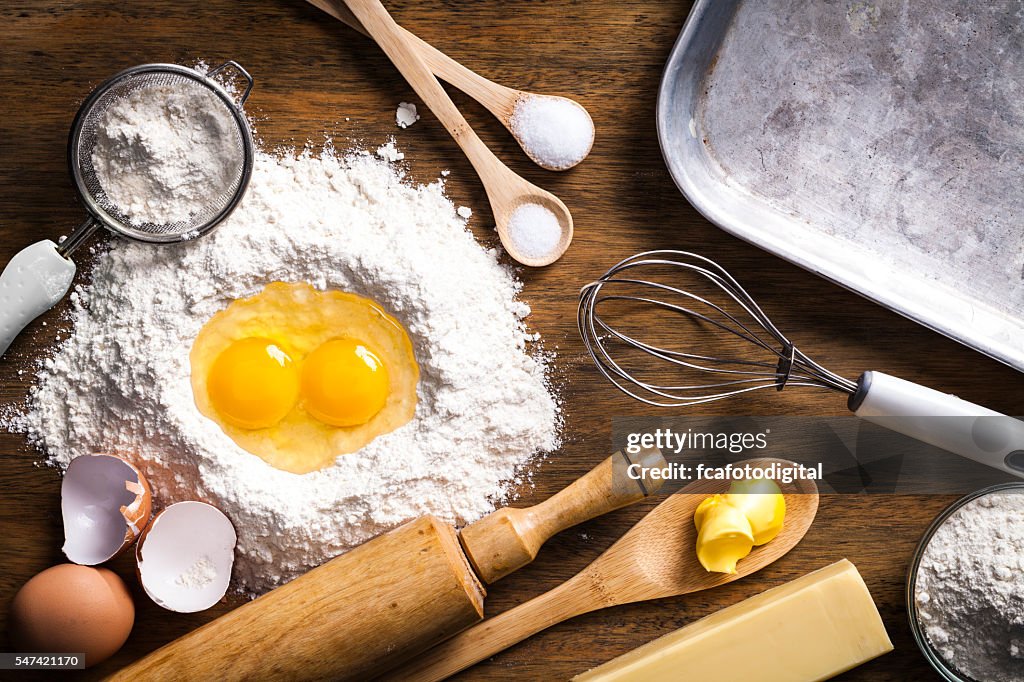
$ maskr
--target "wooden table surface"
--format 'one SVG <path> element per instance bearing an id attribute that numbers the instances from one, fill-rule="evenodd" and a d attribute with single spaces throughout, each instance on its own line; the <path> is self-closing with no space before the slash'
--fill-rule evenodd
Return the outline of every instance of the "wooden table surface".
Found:
<path id="1" fill-rule="evenodd" d="M 677 192 L 662 162 L 654 129 L 656 92 L 662 67 L 688 12 L 689 2 L 631 1 L 405 0 L 387 3 L 403 25 L 477 71 L 507 85 L 578 98 L 592 113 L 599 134 L 591 157 L 577 169 L 560 175 L 533 167 L 494 118 L 458 92 L 453 96 L 486 142 L 513 168 L 561 197 L 574 213 L 577 237 L 563 261 L 544 270 L 524 272 L 525 298 L 535 310 L 530 323 L 558 353 L 555 374 L 565 405 L 567 444 L 535 471 L 535 488 L 522 490 L 522 504 L 535 503 L 564 486 L 608 454 L 611 415 L 641 415 L 646 411 L 605 384 L 585 356 L 573 322 L 578 287 L 624 256 L 651 248 L 694 249 L 723 262 L 745 282 L 782 329 L 822 363 L 851 378 L 870 367 L 931 385 L 1010 414 L 1024 414 L 1024 376 L 734 238 L 705 221 Z M 7 0 L 0 10 L 0 264 L 29 242 L 66 233 L 82 218 L 65 166 L 64 147 L 72 116 L 92 85 L 124 67 L 146 62 L 238 59 L 258 81 L 250 103 L 265 145 L 298 144 L 330 134 L 341 149 L 355 142 L 374 147 L 393 134 L 406 154 L 412 178 L 428 182 L 450 168 L 449 192 L 456 202 L 473 207 L 472 227 L 483 243 L 495 243 L 484 193 L 466 160 L 428 111 L 416 126 L 401 132 L 393 125 L 396 104 L 417 99 L 373 44 L 299 0 L 148 2 Z M 931 679 L 904 620 L 903 594 L 906 563 L 922 531 L 950 497 L 827 496 L 806 540 L 782 560 L 755 576 L 708 593 L 599 611 L 553 628 L 464 673 L 463 679 L 565 679 L 716 610 L 846 556 L 858 566 L 875 598 L 897 651 L 844 675 L 845 680 Z M 62 560 L 58 477 L 19 436 L 0 432 L 0 630 L 15 590 L 34 573 Z M 486 609 L 493 615 L 558 584 L 588 563 L 654 505 L 652 501 L 596 520 L 552 540 L 535 563 L 492 588 Z M 128 559 L 113 565 L 135 589 L 138 607 L 136 627 L 127 645 L 109 662 L 78 677 L 91 678 L 127 662 L 239 604 L 237 597 L 203 614 L 181 615 L 161 610 L 139 593 Z M 45 355 L 64 325 L 61 305 L 20 338 L 0 364 L 0 407 L 20 404 L 32 379 L 32 363 Z M 708 407 L 701 414 L 840 415 L 846 412 L 842 396 L 789 389 Z"/>

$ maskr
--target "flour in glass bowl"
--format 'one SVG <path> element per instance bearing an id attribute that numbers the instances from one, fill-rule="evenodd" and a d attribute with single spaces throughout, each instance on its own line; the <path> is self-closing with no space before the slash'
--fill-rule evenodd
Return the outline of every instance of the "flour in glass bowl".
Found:
<path id="1" fill-rule="evenodd" d="M 931 536 L 920 560 L 914 594 L 921 626 L 929 642 L 948 665 L 973 679 L 988 682 L 1018 682 L 1024 678 L 1024 490 L 989 493 L 970 501 L 951 515 Z"/>
<path id="2" fill-rule="evenodd" d="M 223 509 L 238 530 L 235 587 L 254 594 L 266 591 L 392 527 L 429 512 L 460 525 L 490 512 L 509 492 L 533 456 L 558 447 L 559 408 L 547 384 L 546 360 L 528 350 L 524 319 L 530 308 L 518 299 L 521 287 L 512 270 L 498 263 L 496 251 L 479 246 L 438 183 L 413 185 L 385 161 L 368 155 L 327 152 L 257 156 L 248 194 L 233 215 L 207 238 L 157 247 L 116 239 L 97 259 L 89 286 L 79 286 L 71 297 L 72 333 L 42 365 L 24 413 L 7 419 L 8 427 L 25 432 L 54 465 L 65 467 L 75 456 L 108 451 L 129 457 L 148 476 L 160 505 L 195 498 Z M 372 298 L 397 317 L 409 332 L 421 370 L 416 417 L 410 422 L 318 472 L 299 476 L 276 469 L 241 449 L 196 409 L 191 392 L 189 354 L 192 341 L 204 323 L 233 300 L 255 294 L 271 281 L 303 281 Z"/>

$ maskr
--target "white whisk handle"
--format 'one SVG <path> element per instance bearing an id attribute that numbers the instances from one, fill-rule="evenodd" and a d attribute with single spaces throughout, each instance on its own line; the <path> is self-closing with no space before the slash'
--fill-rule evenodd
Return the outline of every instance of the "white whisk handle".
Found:
<path id="1" fill-rule="evenodd" d="M 850 398 L 850 407 L 857 416 L 923 442 L 1014 475 L 1024 478 L 1024 422 L 947 394 L 879 372 L 865 372 L 858 382 L 858 391 Z"/>
<path id="2" fill-rule="evenodd" d="M 55 242 L 44 240 L 24 248 L 10 260 L 0 275 L 0 357 L 4 354 L 17 335 L 34 319 L 57 303 L 69 289 L 76 271 L 75 263 L 59 255 Z"/>

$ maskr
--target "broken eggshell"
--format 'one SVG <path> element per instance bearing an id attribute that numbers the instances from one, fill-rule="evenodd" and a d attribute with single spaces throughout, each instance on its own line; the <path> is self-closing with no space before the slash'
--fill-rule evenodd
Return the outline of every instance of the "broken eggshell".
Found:
<path id="1" fill-rule="evenodd" d="M 171 505 L 157 514 L 139 541 L 136 550 L 138 576 L 143 589 L 154 602 L 169 610 L 186 613 L 200 611 L 210 608 L 223 598 L 229 586 L 237 535 L 230 521 L 219 509 L 203 502 L 187 501 Z"/>
<path id="2" fill-rule="evenodd" d="M 130 546 L 145 529 L 151 518 L 152 496 L 149 484 L 137 468 L 122 458 L 107 453 L 78 456 L 69 463 L 61 485 L 61 506 L 65 537 L 63 552 L 74 563 L 91 566 L 106 562 Z"/>

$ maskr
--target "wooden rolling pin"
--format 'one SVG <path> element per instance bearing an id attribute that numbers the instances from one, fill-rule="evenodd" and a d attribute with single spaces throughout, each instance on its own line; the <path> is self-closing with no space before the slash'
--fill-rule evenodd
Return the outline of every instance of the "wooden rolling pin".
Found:
<path id="1" fill-rule="evenodd" d="M 491 583 L 533 560 L 540 546 L 555 533 L 587 520 L 638 501 L 656 490 L 659 481 L 634 481 L 624 474 L 630 463 L 658 469 L 666 465 L 657 449 L 630 456 L 617 452 L 574 483 L 542 503 L 527 509 L 501 509 L 464 528 L 460 533 L 434 516 L 424 516 L 378 537 L 170 643 L 111 676 L 111 680 L 365 680 L 381 674 L 483 619 L 485 589 L 478 578 Z"/>

